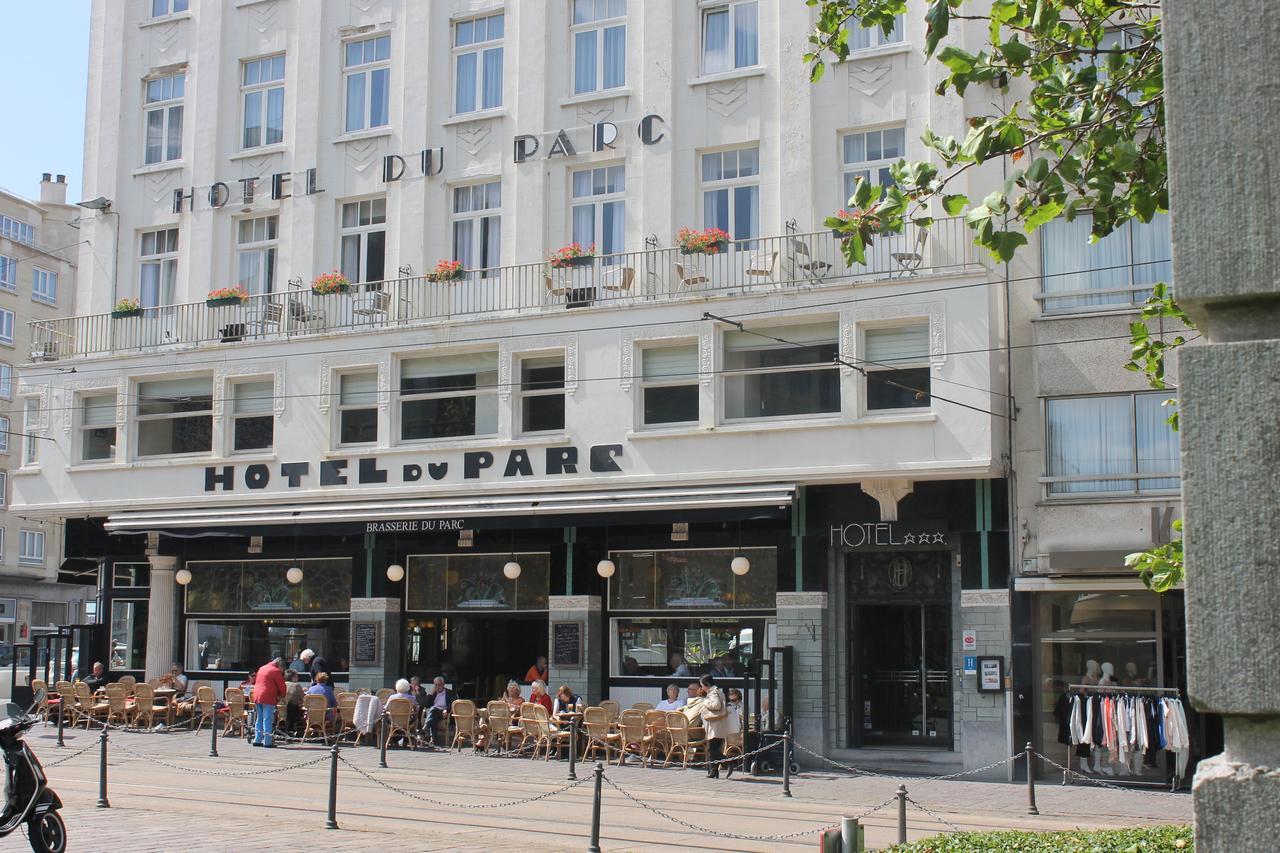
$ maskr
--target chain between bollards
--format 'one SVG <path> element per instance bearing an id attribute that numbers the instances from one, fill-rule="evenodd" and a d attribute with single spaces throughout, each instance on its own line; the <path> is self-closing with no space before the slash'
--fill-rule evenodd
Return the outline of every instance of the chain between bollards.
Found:
<path id="1" fill-rule="evenodd" d="M 386 716 L 385 711 L 379 721 L 378 736 L 380 747 L 379 767 L 384 769 L 388 767 L 386 760 L 386 750 L 387 746 L 385 734 Z"/>
<path id="2" fill-rule="evenodd" d="M 108 749 L 108 733 L 105 725 L 100 734 L 100 760 L 98 808 L 110 808 L 107 793 L 107 771 Z"/>
<path id="3" fill-rule="evenodd" d="M 1028 815 L 1040 815 L 1036 802 L 1035 785 L 1035 751 L 1032 743 L 1028 742 L 1025 749 L 1027 772 Z"/>
<path id="4" fill-rule="evenodd" d="M 907 804 L 908 792 L 904 784 L 900 784 L 897 790 L 896 795 L 898 802 L 898 835 L 897 844 L 902 845 L 907 844 Z"/>
<path id="5" fill-rule="evenodd" d="M 592 816 L 591 837 L 587 853 L 600 853 L 600 836 L 601 802 L 604 769 L 602 763 L 598 762 L 594 772 L 595 778 Z"/>
<path id="6" fill-rule="evenodd" d="M 209 757 L 218 758 L 217 743 L 217 709 L 215 704 L 211 719 L 211 743 Z"/>
<path id="7" fill-rule="evenodd" d="M 782 795 L 786 797 L 792 797 L 790 787 L 792 756 L 792 722 L 789 718 L 786 722 L 783 735 L 783 784 Z"/>
<path id="8" fill-rule="evenodd" d="M 569 722 L 570 730 L 570 749 L 568 779 L 571 781 L 577 781 L 576 768 L 577 742 L 577 723 L 576 718 L 571 717 Z"/>
<path id="9" fill-rule="evenodd" d="M 339 760 L 339 745 L 335 742 L 331 749 L 331 760 L 329 782 L 327 819 L 325 825 L 326 829 L 335 830 L 339 829 L 336 819 L 338 766 Z"/>

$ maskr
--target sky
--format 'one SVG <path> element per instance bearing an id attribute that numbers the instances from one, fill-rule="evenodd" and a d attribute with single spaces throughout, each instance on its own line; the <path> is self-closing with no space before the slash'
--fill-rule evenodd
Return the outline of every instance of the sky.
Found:
<path id="1" fill-rule="evenodd" d="M 5 81 L 3 100 L 7 119 L 4 132 L 0 134 L 0 187 L 26 198 L 38 198 L 41 172 L 67 175 L 69 202 L 82 199 L 83 146 L 90 8 L 90 0 L 44 0 L 40 2 L 0 0 L 0 80 Z"/>

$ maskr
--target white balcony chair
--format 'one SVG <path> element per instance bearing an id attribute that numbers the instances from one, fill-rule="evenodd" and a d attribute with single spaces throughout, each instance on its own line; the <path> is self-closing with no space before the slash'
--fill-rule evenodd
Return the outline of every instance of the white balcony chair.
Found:
<path id="1" fill-rule="evenodd" d="M 898 266 L 895 277 L 909 277 L 916 276 L 923 260 L 923 256 L 929 233 L 925 228 L 918 228 L 912 251 L 894 252 L 889 255 Z"/>
<path id="2" fill-rule="evenodd" d="M 792 247 L 792 258 L 795 268 L 803 278 L 820 283 L 832 268 L 831 264 L 819 259 L 814 259 L 807 243 L 801 240 L 795 239 L 791 241 Z"/>
<path id="3" fill-rule="evenodd" d="M 627 293 L 631 291 L 635 276 L 635 269 L 631 267 L 616 267 L 606 271 L 601 278 L 601 283 L 604 290 L 613 293 Z"/>
<path id="4" fill-rule="evenodd" d="M 367 317 L 371 319 L 375 317 L 384 317 L 388 314 L 391 304 L 391 295 L 381 290 L 369 290 L 364 292 L 356 294 L 352 301 L 352 308 L 353 314 Z"/>
<path id="5" fill-rule="evenodd" d="M 323 310 L 313 308 L 292 297 L 289 302 L 289 318 L 291 326 L 308 330 L 316 328 L 323 328 L 326 322 L 326 317 Z"/>
<path id="6" fill-rule="evenodd" d="M 759 278 L 772 281 L 776 271 L 780 252 L 774 251 L 766 251 L 752 255 L 749 259 L 745 272 L 748 277 Z"/>
<path id="7" fill-rule="evenodd" d="M 280 303 L 268 302 L 262 305 L 256 316 L 250 318 L 246 324 L 254 333 L 260 336 L 266 334 L 270 331 L 279 331 L 283 318 L 283 307 Z"/>
<path id="8" fill-rule="evenodd" d="M 554 277 L 550 274 L 544 274 L 544 278 L 546 293 L 546 298 L 554 300 L 560 300 L 566 298 L 570 290 L 567 279 Z"/>
<path id="9" fill-rule="evenodd" d="M 704 274 L 702 270 L 692 266 L 687 269 L 683 263 L 675 262 L 675 268 L 681 289 L 693 289 L 702 284 L 708 283 L 711 280 Z"/>

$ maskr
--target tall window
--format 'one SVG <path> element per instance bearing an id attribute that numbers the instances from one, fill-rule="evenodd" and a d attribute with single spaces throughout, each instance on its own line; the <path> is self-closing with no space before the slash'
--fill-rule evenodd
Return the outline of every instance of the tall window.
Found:
<path id="1" fill-rule="evenodd" d="M 385 126 L 389 123 L 390 35 L 376 37 L 344 43 L 344 73 L 345 107 L 344 133 Z"/>
<path id="2" fill-rule="evenodd" d="M 185 81 L 185 72 L 147 80 L 145 86 L 145 163 L 149 165 L 178 159 L 182 156 L 183 104 Z"/>
<path id="3" fill-rule="evenodd" d="M 895 17 L 894 27 L 890 33 L 886 34 L 878 24 L 872 27 L 863 27 L 859 19 L 854 18 L 847 22 L 850 50 L 859 50 L 889 44 L 903 42 L 903 16 L 900 14 Z"/>
<path id="4" fill-rule="evenodd" d="M 35 245 L 36 235 L 34 226 L 0 214 L 0 236 L 11 240 L 29 245 Z"/>
<path id="5" fill-rule="evenodd" d="M 581 94 L 625 86 L 626 46 L 626 0 L 574 0 L 571 32 L 573 43 L 574 75 L 574 94 Z"/>
<path id="6" fill-rule="evenodd" d="M 173 304 L 175 296 L 179 228 L 171 228 L 154 231 L 143 232 L 141 236 L 140 255 L 140 274 L 139 289 L 140 303 L 143 308 L 151 308 Z"/>
<path id="7" fill-rule="evenodd" d="M 752 240 L 760 235 L 760 170 L 758 146 L 726 151 L 702 154 L 703 226 L 725 229 L 735 240 Z"/>
<path id="8" fill-rule="evenodd" d="M 353 282 L 379 281 L 384 280 L 386 204 L 385 197 L 345 203 L 341 207 L 341 253 L 340 268 L 343 275 Z"/>
<path id="9" fill-rule="evenodd" d="M 260 59 L 245 61 L 242 65 L 242 97 L 243 111 L 241 149 L 248 149 L 283 142 L 285 59 L 284 54 Z"/>
<path id="10" fill-rule="evenodd" d="M 378 399 L 376 370 L 340 374 L 339 380 L 339 394 L 337 410 L 338 426 L 338 444 L 343 445 L 373 443 L 377 441 Z"/>
<path id="11" fill-rule="evenodd" d="M 703 10 L 702 25 L 702 70 L 705 75 L 758 65 L 759 61 L 758 2 L 754 0 L 746 0 L 707 7 Z"/>
<path id="12" fill-rule="evenodd" d="M 51 305 L 56 305 L 57 299 L 57 287 L 58 277 L 56 273 L 36 267 L 38 268 L 33 268 L 32 291 L 32 299 Z"/>
<path id="13" fill-rule="evenodd" d="M 690 343 L 667 346 L 653 346 L 642 349 L 641 356 L 643 425 L 649 426 L 699 422 L 698 344 Z"/>
<path id="14" fill-rule="evenodd" d="M 483 270 L 485 276 L 496 276 L 500 262 L 501 226 L 501 181 L 457 187 L 453 188 L 453 259 L 461 262 L 466 270 Z"/>
<path id="15" fill-rule="evenodd" d="M 1168 214 L 1157 214 L 1149 224 L 1130 219 L 1097 243 L 1089 244 L 1092 215 L 1082 214 L 1070 222 L 1061 218 L 1053 220 L 1040 229 L 1042 248 L 1044 283 L 1043 305 L 1045 313 L 1082 311 L 1109 306 L 1134 306 L 1144 302 L 1153 283 L 1171 281 L 1171 249 Z"/>
<path id="16" fill-rule="evenodd" d="M 521 431 L 525 433 L 563 430 L 565 425 L 565 356 L 561 355 L 525 358 L 520 360 L 521 394 Z"/>
<path id="17" fill-rule="evenodd" d="M 894 128 L 846 134 L 842 139 L 842 181 L 845 200 L 853 196 L 857 179 L 860 178 L 883 187 L 891 186 L 893 182 L 889 167 L 904 156 L 905 128 Z"/>
<path id="18" fill-rule="evenodd" d="M 864 334 L 863 356 L 860 365 L 865 371 L 867 411 L 879 410 L 928 407 L 930 403 L 930 370 L 928 360 L 928 323 L 920 323 L 888 328 L 868 328 Z"/>
<path id="19" fill-rule="evenodd" d="M 20 532 L 18 564 L 41 566 L 45 564 L 45 533 L 41 531 L 22 529 Z"/>
<path id="20" fill-rule="evenodd" d="M 14 341 L 14 335 L 15 315 L 13 311 L 6 309 L 0 309 L 0 343 L 13 345 Z"/>
<path id="21" fill-rule="evenodd" d="M 156 18 L 187 11 L 189 7 L 189 0 L 151 0 L 151 17 Z"/>
<path id="22" fill-rule="evenodd" d="M 238 283 L 252 295 L 272 293 L 274 286 L 278 216 L 272 215 L 237 221 L 237 249 Z"/>
<path id="23" fill-rule="evenodd" d="M 406 359 L 400 363 L 401 440 L 494 435 L 497 431 L 498 414 L 497 377 L 498 358 L 496 350 L 471 353 Z"/>
<path id="24" fill-rule="evenodd" d="M 0 508 L 7 507 L 7 480 L 8 474 L 4 471 L 0 471 Z"/>
<path id="25" fill-rule="evenodd" d="M 1051 399 L 1046 402 L 1047 448 L 1047 482 L 1049 496 L 1085 493 L 1140 493 L 1173 491 L 1179 488 L 1180 462 L 1178 437 L 1167 421 L 1168 409 L 1163 403 L 1174 395 L 1162 392 Z M 1143 476 L 1151 474 L 1165 474 L 1161 477 Z"/>
<path id="26" fill-rule="evenodd" d="M 81 426 L 80 456 L 82 461 L 114 460 L 117 440 L 116 425 L 116 393 L 84 395 L 80 402 L 81 408 L 79 421 Z"/>
<path id="27" fill-rule="evenodd" d="M 274 384 L 271 380 L 262 381 L 240 382 L 233 385 L 232 402 L 232 452 L 269 449 L 273 446 L 274 410 L 273 402 Z"/>
<path id="28" fill-rule="evenodd" d="M 38 398 L 32 397 L 24 400 L 23 413 L 23 465 L 35 465 L 38 460 L 38 445 L 39 439 L 35 432 L 39 428 L 40 412 L 40 402 Z"/>
<path id="29" fill-rule="evenodd" d="M 838 352 L 837 322 L 831 321 L 725 332 L 724 338 L 724 390 L 726 419 L 744 419 L 840 412 L 840 386 L 838 369 L 833 360 Z"/>
<path id="30" fill-rule="evenodd" d="M 0 288 L 16 291 L 17 287 L 17 277 L 18 259 L 0 254 Z"/>
<path id="31" fill-rule="evenodd" d="M 598 253 L 604 257 L 605 263 L 611 262 L 609 256 L 623 251 L 625 231 L 625 167 L 620 165 L 579 170 L 572 174 L 572 239 L 583 246 L 595 245 Z"/>
<path id="32" fill-rule="evenodd" d="M 12 389 L 13 369 L 11 364 L 0 362 L 0 399 L 8 400 L 12 398 Z"/>
<path id="33" fill-rule="evenodd" d="M 11 427 L 11 418 L 4 416 L 0 416 L 0 454 L 7 454 L 9 451 L 9 441 L 10 435 L 13 431 Z"/>
<path id="34" fill-rule="evenodd" d="M 455 84 L 454 113 L 459 114 L 502 107 L 504 15 L 499 14 L 455 22 L 453 43 Z"/>
<path id="35" fill-rule="evenodd" d="M 212 448 L 212 378 L 206 376 L 179 379 L 138 382 L 137 416 L 137 456 L 159 456 L 210 452 Z"/>

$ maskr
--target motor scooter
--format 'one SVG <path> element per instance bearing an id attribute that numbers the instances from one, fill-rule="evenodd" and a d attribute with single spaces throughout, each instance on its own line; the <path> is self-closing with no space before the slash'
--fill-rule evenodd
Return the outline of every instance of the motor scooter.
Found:
<path id="1" fill-rule="evenodd" d="M 65 823 L 58 810 L 63 804 L 59 797 L 47 784 L 47 778 L 39 761 L 31 749 L 22 739 L 22 735 L 36 724 L 39 718 L 31 714 L 44 698 L 44 690 L 38 690 L 32 706 L 25 711 L 18 705 L 9 703 L 0 710 L 0 749 L 3 753 L 6 770 L 6 797 L 4 810 L 0 817 L 0 838 L 6 837 L 25 823 L 31 848 L 38 853 L 63 853 L 67 848 L 67 833 Z"/>

